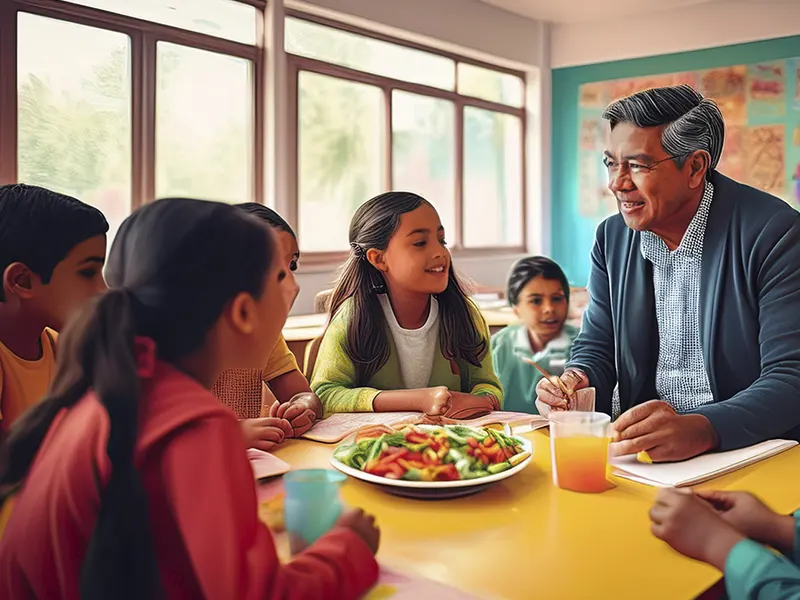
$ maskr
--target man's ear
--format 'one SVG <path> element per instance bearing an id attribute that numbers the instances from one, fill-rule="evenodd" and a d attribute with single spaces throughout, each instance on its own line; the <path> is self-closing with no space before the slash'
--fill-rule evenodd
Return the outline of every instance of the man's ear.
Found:
<path id="1" fill-rule="evenodd" d="M 383 251 L 376 249 L 372 248 L 367 251 L 366 256 L 369 263 L 378 270 L 382 272 L 388 272 L 388 266 L 385 261 L 385 256 Z"/>
<path id="2" fill-rule="evenodd" d="M 234 297 L 229 303 L 225 311 L 227 317 L 231 325 L 236 332 L 243 334 L 248 335 L 254 332 L 257 326 L 257 314 L 255 301 L 251 295 L 243 292 Z"/>
<path id="3" fill-rule="evenodd" d="M 22 299 L 28 300 L 35 296 L 34 286 L 41 281 L 39 277 L 28 268 L 24 263 L 18 262 L 13 262 L 5 270 L 3 274 L 3 287 L 7 294 L 12 294 Z"/>
<path id="4" fill-rule="evenodd" d="M 689 184 L 691 188 L 696 188 L 704 185 L 706 173 L 711 169 L 711 159 L 709 153 L 701 150 L 693 153 L 687 160 L 690 176 Z"/>

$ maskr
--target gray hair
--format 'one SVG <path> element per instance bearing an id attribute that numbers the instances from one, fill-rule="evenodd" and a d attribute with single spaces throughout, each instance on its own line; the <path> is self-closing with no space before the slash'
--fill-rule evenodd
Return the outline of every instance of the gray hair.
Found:
<path id="1" fill-rule="evenodd" d="M 724 139 L 724 121 L 721 111 L 713 100 L 706 99 L 690 85 L 680 85 L 648 89 L 616 101 L 609 105 L 602 114 L 603 119 L 608 119 L 612 130 L 618 123 L 627 122 L 641 128 L 666 125 L 662 135 L 662 147 L 668 154 L 682 159 L 679 164 L 690 154 L 701 149 L 709 153 L 711 161 L 710 168 L 715 168 L 721 157 Z"/>

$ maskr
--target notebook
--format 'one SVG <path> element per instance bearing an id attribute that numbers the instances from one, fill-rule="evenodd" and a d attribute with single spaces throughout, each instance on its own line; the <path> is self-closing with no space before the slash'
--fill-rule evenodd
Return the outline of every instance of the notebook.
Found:
<path id="1" fill-rule="evenodd" d="M 259 480 L 284 474 L 291 470 L 291 465 L 267 452 L 252 448 L 247 450 L 247 454 L 255 479 Z"/>
<path id="2" fill-rule="evenodd" d="M 441 583 L 415 576 L 407 575 L 381 567 L 378 583 L 364 596 L 362 600 L 418 600 L 426 598 L 440 600 L 478 600 L 475 596 Z"/>
<path id="3" fill-rule="evenodd" d="M 386 413 L 336 413 L 318 422 L 308 431 L 302 437 L 309 440 L 327 443 L 337 443 L 362 427 L 383 424 L 389 426 L 418 422 L 426 418 L 419 412 L 388 412 Z M 549 425 L 547 419 L 538 415 L 516 412 L 495 411 L 484 416 L 468 420 L 456 420 L 445 418 L 438 419 L 444 424 L 460 424 L 476 427 L 481 427 L 489 425 L 505 425 L 516 434 Z"/>
<path id="4" fill-rule="evenodd" d="M 737 450 L 702 455 L 682 462 L 646 464 L 638 462 L 635 456 L 613 458 L 609 461 L 617 476 L 655 487 L 677 487 L 692 486 L 740 469 L 776 455 L 798 445 L 796 441 L 778 439 L 766 441 L 756 445 Z"/>

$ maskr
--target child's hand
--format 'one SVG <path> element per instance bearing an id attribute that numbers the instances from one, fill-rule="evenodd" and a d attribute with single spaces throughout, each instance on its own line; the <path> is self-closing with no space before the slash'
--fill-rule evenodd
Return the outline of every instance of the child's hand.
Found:
<path id="1" fill-rule="evenodd" d="M 495 397 L 490 395 L 482 396 L 477 396 L 460 392 L 450 392 L 450 407 L 445 416 L 455 419 L 470 419 L 479 417 L 499 408 L 499 405 Z"/>
<path id="2" fill-rule="evenodd" d="M 651 531 L 656 537 L 664 541 L 677 551 L 691 558 L 709 563 L 723 571 L 728 555 L 735 544 L 742 540 L 743 536 L 721 517 L 708 502 L 697 496 L 689 490 L 667 488 L 659 491 L 654 506 L 650 509 Z"/>
<path id="3" fill-rule="evenodd" d="M 751 494 L 745 492 L 697 491 L 696 495 L 708 502 L 719 513 L 722 518 L 733 526 L 743 535 L 756 541 L 776 548 L 785 552 L 792 551 L 794 543 L 794 521 L 792 517 L 778 515 L 767 507 L 763 502 Z"/>
<path id="4" fill-rule="evenodd" d="M 248 419 L 241 420 L 240 423 L 247 447 L 254 448 L 265 451 L 269 451 L 277 445 L 283 442 L 285 438 L 292 436 L 292 426 L 287 420 L 279 418 L 265 417 L 266 418 Z"/>
<path id="5" fill-rule="evenodd" d="M 362 509 L 350 509 L 343 513 L 337 521 L 335 526 L 349 528 L 356 533 L 367 545 L 374 555 L 377 552 L 380 540 L 380 530 L 375 524 L 375 520 L 374 516 L 366 514 Z"/>
<path id="6" fill-rule="evenodd" d="M 307 392 L 294 395 L 289 401 L 282 404 L 275 402 L 270 409 L 270 416 L 284 419 L 290 422 L 292 430 L 292 436 L 296 437 L 300 437 L 312 427 L 317 418 L 322 415 L 322 408 L 321 403 L 315 394 Z"/>
<path id="7" fill-rule="evenodd" d="M 431 416 L 437 416 L 446 414 L 450 408 L 450 401 L 452 394 L 448 388 L 444 386 L 437 386 L 439 387 L 427 388 L 421 392 L 425 394 L 419 411 Z"/>

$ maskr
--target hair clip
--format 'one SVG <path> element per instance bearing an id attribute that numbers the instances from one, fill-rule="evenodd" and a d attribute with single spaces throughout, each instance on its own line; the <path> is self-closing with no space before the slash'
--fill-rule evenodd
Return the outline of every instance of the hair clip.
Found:
<path id="1" fill-rule="evenodd" d="M 366 254 L 363 248 L 359 244 L 352 241 L 350 245 L 356 258 L 360 260 L 366 260 Z"/>

